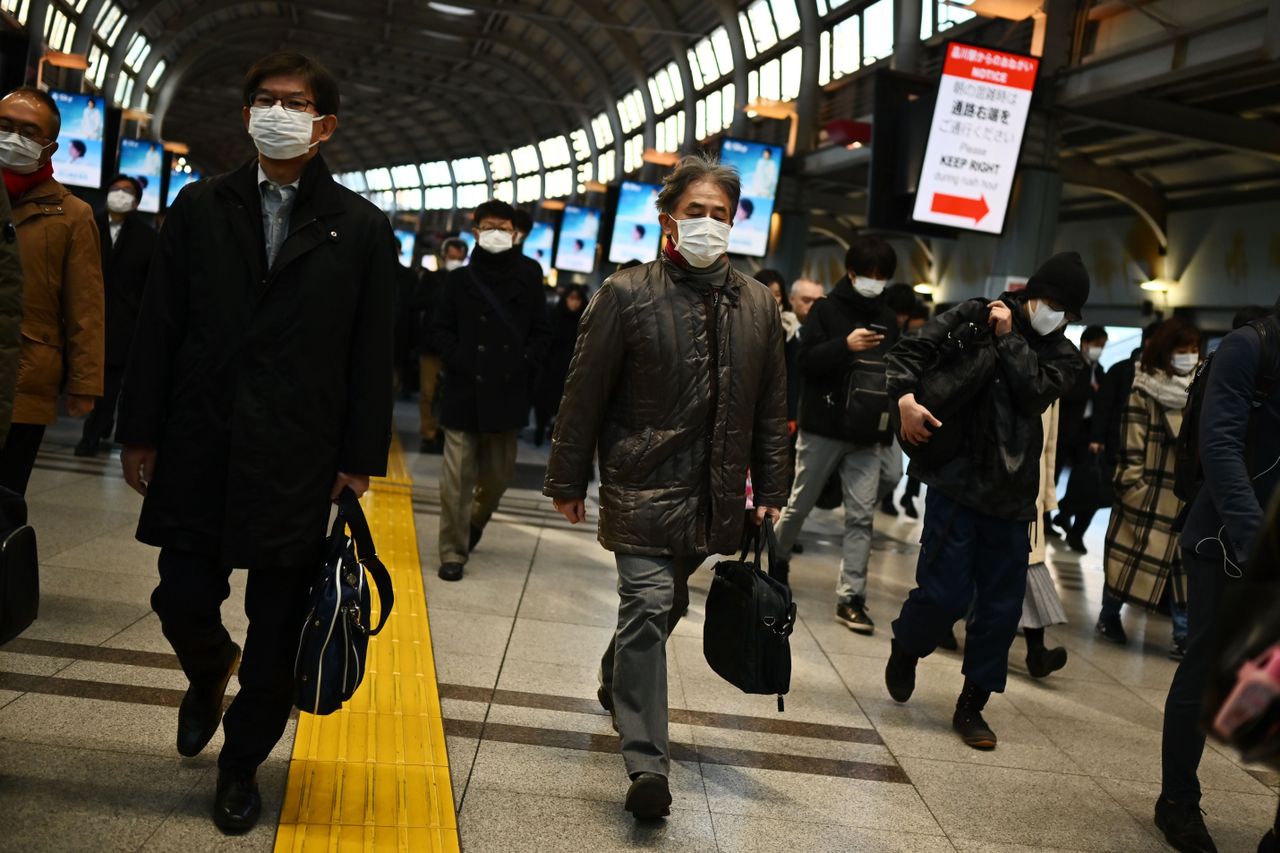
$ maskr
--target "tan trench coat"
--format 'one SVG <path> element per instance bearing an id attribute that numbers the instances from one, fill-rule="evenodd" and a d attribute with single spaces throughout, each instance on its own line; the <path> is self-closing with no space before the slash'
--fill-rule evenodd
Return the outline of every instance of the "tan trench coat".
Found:
<path id="1" fill-rule="evenodd" d="M 1131 392 L 1122 420 L 1123 447 L 1115 481 L 1117 497 L 1107 534 L 1105 568 L 1107 589 L 1127 602 L 1153 609 L 1159 604 L 1171 579 L 1173 583 L 1172 594 L 1175 605 L 1185 607 L 1186 597 L 1174 524 L 1184 505 L 1174 493 L 1177 436 L 1183 420 L 1183 410 L 1165 407 L 1145 392 L 1135 388 Z"/>
<path id="2" fill-rule="evenodd" d="M 99 234 L 91 208 L 52 178 L 29 191 L 12 207 L 24 273 L 24 311 L 21 325 L 22 347 L 13 417 L 14 423 L 51 425 L 57 417 L 57 401 L 65 375 L 65 391 L 69 394 L 97 397 L 104 392 L 104 295 Z"/>

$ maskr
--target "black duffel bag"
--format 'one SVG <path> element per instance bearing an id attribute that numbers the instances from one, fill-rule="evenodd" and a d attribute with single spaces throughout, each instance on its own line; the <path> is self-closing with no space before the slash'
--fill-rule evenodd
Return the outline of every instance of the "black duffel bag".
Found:
<path id="1" fill-rule="evenodd" d="M 27 508 L 24 498 L 15 492 L 0 486 L 0 645 L 15 638 L 34 622 L 38 615 L 39 593 L 38 555 L 35 532 L 27 523 Z"/>
<path id="2" fill-rule="evenodd" d="M 797 611 L 789 588 L 770 577 L 761 569 L 762 547 L 767 540 L 771 568 L 776 557 L 777 545 L 771 520 L 766 519 L 763 530 L 748 521 L 742 554 L 738 560 L 727 560 L 717 563 L 707 601 L 703 637 L 705 658 L 712 669 L 725 680 L 749 694 L 777 694 L 779 712 L 784 709 L 784 697 L 790 690 L 791 666 L 789 638 L 795 626 Z M 755 550 L 754 563 L 746 560 L 753 545 Z"/>
<path id="3" fill-rule="evenodd" d="M 392 610 L 394 597 L 390 575 L 376 554 L 372 536 L 358 499 L 350 489 L 344 489 L 337 501 L 339 509 L 329 540 L 327 558 L 310 591 L 310 599 L 295 662 L 295 704 L 299 710 L 316 715 L 326 715 L 338 710 L 355 692 L 363 679 L 369 638 L 382 630 Z M 371 576 L 378 592 L 379 623 L 371 628 L 371 599 L 366 573 Z"/>

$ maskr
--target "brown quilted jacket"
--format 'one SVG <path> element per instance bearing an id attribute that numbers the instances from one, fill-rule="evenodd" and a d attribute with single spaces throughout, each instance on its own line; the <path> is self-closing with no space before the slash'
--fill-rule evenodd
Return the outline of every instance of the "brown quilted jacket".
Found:
<path id="1" fill-rule="evenodd" d="M 745 483 L 750 468 L 756 505 L 782 507 L 788 498 L 791 476 L 786 406 L 784 338 L 778 309 L 768 289 L 729 267 L 721 287 L 689 275 L 665 258 L 616 274 L 604 283 L 583 316 L 559 414 L 544 486 L 546 496 L 564 499 L 585 498 L 593 458 L 598 446 L 601 474 L 599 540 L 610 551 L 647 555 L 731 554 L 740 547 L 745 516 Z"/>

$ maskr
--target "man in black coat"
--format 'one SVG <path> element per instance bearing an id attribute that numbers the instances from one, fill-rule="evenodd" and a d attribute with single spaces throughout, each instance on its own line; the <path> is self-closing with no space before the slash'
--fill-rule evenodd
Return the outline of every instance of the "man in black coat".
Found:
<path id="1" fill-rule="evenodd" d="M 502 201 L 488 201 L 475 210 L 474 223 L 477 245 L 467 266 L 450 272 L 433 321 L 431 336 L 444 364 L 441 422 L 445 430 L 445 457 L 441 475 L 440 578 L 449 581 L 461 580 L 469 553 L 474 549 L 514 474 L 518 431 L 528 424 L 532 381 L 550 340 L 540 266 L 524 257 L 515 241 L 514 208 Z"/>
<path id="2" fill-rule="evenodd" d="M 96 455 L 103 440 L 109 440 L 114 424 L 116 407 L 151 260 L 157 242 L 157 232 L 136 212 L 143 192 L 137 179 L 119 174 L 108 185 L 107 208 L 95 218 L 100 234 L 105 297 L 105 374 L 104 395 L 96 401 L 94 409 L 86 419 L 81 440 L 75 450 L 75 456 L 88 457 Z"/>
<path id="3" fill-rule="evenodd" d="M 1074 381 L 1083 364 L 1077 348 L 1062 335 L 1069 317 L 1079 317 L 1090 292 L 1089 278 L 1078 253 L 1054 255 L 1031 278 L 1024 293 L 1005 294 L 995 301 L 969 300 L 927 323 L 916 337 L 903 338 L 888 356 L 888 395 L 899 407 L 903 445 L 920 447 L 934 441 L 955 452 L 914 456 L 910 471 L 929 487 L 916 583 L 893 626 L 894 636 L 885 682 L 894 701 L 907 702 L 914 689 L 918 659 L 931 654 L 959 619 L 969 613 L 963 670 L 966 680 L 953 717 L 953 727 L 968 746 L 993 750 L 997 739 L 981 715 L 991 692 L 1003 692 L 1007 678 L 1007 658 L 1022 613 L 1030 549 L 1030 525 L 1037 520 L 1036 498 L 1041 487 L 1042 414 Z M 950 350 L 949 340 L 970 338 L 966 330 L 976 326 L 992 333 L 978 336 L 959 353 Z M 946 426 L 921 400 L 953 423 L 945 436 Z"/>
<path id="4" fill-rule="evenodd" d="M 1068 548 L 1081 554 L 1088 553 L 1083 539 L 1100 504 L 1105 462 L 1092 441 L 1092 422 L 1097 413 L 1097 402 L 1106 374 L 1099 362 L 1109 338 L 1104 327 L 1090 325 L 1082 332 L 1080 348 L 1085 368 L 1079 372 L 1076 382 L 1061 398 L 1059 417 L 1059 439 L 1057 457 L 1055 461 L 1055 482 L 1059 481 L 1064 467 L 1070 466 L 1071 473 L 1066 494 L 1060 503 L 1057 515 L 1051 518 L 1046 512 L 1045 531 L 1054 536 L 1054 526 L 1060 527 L 1065 535 Z"/>
<path id="5" fill-rule="evenodd" d="M 386 468 L 393 401 L 393 334 L 398 248 L 384 213 L 334 181 L 316 147 L 335 133 L 340 99 L 337 82 L 322 65 L 303 55 L 276 52 L 251 67 L 243 83 L 243 119 L 260 155 L 236 171 L 186 186 L 171 207 L 152 264 L 124 385 L 118 436 L 126 481 L 145 497 L 137 538 L 160 549 L 160 582 L 150 600 L 191 684 L 179 710 L 178 749 L 185 756 L 198 754 L 216 731 L 225 687 L 239 659 L 240 691 L 226 713 L 213 821 L 225 832 L 245 831 L 255 824 L 262 808 L 254 773 L 284 732 L 293 702 L 293 666 L 310 583 L 321 569 L 331 500 L 348 487 L 360 496 Z M 244 607 L 250 623 L 243 658 L 219 618 L 233 566 L 249 570 Z"/>
<path id="6" fill-rule="evenodd" d="M 439 455 L 443 453 L 444 437 L 436 415 L 436 399 L 442 367 L 440 356 L 432 339 L 431 326 L 449 274 L 466 265 L 468 248 L 465 242 L 455 236 L 445 240 L 440 249 L 441 268 L 435 271 L 423 270 L 418 289 L 418 297 L 415 304 L 417 328 L 417 349 L 419 360 L 420 449 L 421 453 Z"/>

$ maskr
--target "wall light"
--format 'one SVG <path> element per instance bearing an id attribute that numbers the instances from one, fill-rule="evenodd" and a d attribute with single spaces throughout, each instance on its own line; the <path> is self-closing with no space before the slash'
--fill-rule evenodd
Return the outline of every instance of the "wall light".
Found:
<path id="1" fill-rule="evenodd" d="M 913 288 L 915 293 L 922 295 L 932 296 L 935 291 L 935 285 L 928 283 L 918 283 Z"/>
<path id="2" fill-rule="evenodd" d="M 1172 282 L 1162 279 L 1154 279 L 1141 283 L 1140 288 L 1146 291 L 1158 293 L 1168 293 Z"/>

